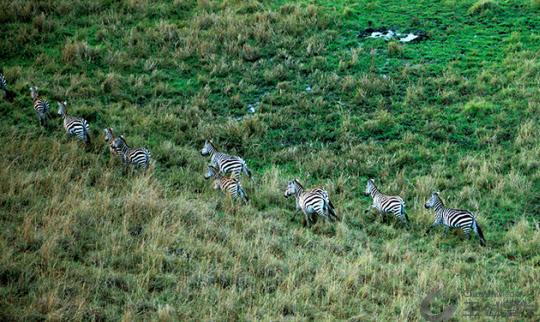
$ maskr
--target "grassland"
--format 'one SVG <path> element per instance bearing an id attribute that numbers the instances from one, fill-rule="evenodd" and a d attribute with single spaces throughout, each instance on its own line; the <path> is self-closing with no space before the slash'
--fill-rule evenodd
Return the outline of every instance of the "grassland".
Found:
<path id="1" fill-rule="evenodd" d="M 432 311 L 450 303 L 459 304 L 454 320 L 466 320 L 465 291 L 520 291 L 529 302 L 539 306 L 540 256 L 540 34 L 539 1 L 365 1 L 300 1 L 292 6 L 285 1 L 102 1 L 11 1 L 0 4 L 0 67 L 18 95 L 14 102 L 0 101 L 0 320 L 307 320 L 421 320 L 419 305 L 426 293 L 439 284 L 446 289 Z M 205 139 L 211 137 L 221 148 L 245 158 L 256 176 L 253 182 L 244 182 L 251 200 L 248 206 L 235 205 L 214 192 L 202 176 L 207 160 L 198 154 Z M 424 235 L 434 216 L 422 206 L 432 190 L 440 191 L 448 205 L 475 211 L 489 246 L 481 249 L 477 240 L 467 241 L 457 232 L 444 236 L 441 230 Z M 293 201 L 282 197 L 288 179 L 297 177 L 308 186 L 325 185 L 343 221 L 335 225 L 320 222 L 311 229 L 304 229 Z M 84 117 L 92 124 L 93 146 L 86 152 L 79 143 L 66 138 L 59 118 L 52 118 L 50 128 L 40 128 L 33 112 L 28 87 L 35 84 L 50 102 L 67 99 L 70 113 Z M 149 147 L 156 162 L 149 174 L 134 173 L 124 176 L 119 161 L 110 158 L 100 129 L 111 126 L 133 145 Z M 395 221 L 383 225 L 374 214 L 364 214 L 371 201 L 362 195 L 368 177 L 375 177 L 382 190 L 404 197 L 413 226 L 407 230 Z M 431 39 L 414 45 L 356 37 L 369 21 L 405 31 L 423 29 Z M 254 114 L 246 113 L 249 103 L 257 108 Z"/>

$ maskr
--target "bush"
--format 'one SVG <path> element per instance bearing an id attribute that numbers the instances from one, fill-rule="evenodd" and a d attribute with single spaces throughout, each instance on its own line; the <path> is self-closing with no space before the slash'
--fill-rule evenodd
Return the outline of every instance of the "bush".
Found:
<path id="1" fill-rule="evenodd" d="M 472 15 L 483 15 L 489 12 L 492 12 L 497 10 L 499 5 L 495 2 L 490 0 L 480 0 L 475 3 L 469 8 L 468 13 Z"/>
<path id="2" fill-rule="evenodd" d="M 403 48 L 398 42 L 392 41 L 390 43 L 389 41 L 387 48 L 389 57 L 402 57 L 403 53 Z"/>

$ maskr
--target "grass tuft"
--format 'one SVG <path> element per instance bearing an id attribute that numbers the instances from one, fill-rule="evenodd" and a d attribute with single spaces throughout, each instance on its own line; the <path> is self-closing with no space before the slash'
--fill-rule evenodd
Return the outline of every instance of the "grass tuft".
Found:
<path id="1" fill-rule="evenodd" d="M 497 2 L 492 0 L 479 0 L 473 4 L 468 10 L 468 13 L 472 15 L 484 15 L 489 13 L 498 10 L 499 6 Z"/>

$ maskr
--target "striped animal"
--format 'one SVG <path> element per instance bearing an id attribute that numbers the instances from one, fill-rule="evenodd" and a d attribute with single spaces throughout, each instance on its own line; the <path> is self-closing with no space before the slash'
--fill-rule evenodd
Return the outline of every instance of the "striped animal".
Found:
<path id="1" fill-rule="evenodd" d="M 84 119 L 79 117 L 69 116 L 67 113 L 67 101 L 58 102 L 58 114 L 62 116 L 63 120 L 63 125 L 66 132 L 68 136 L 75 136 L 79 139 L 83 141 L 86 145 L 90 144 L 90 140 L 89 131 L 90 131 L 88 122 Z"/>
<path id="2" fill-rule="evenodd" d="M 235 199 L 242 199 L 246 204 L 249 200 L 245 191 L 242 187 L 239 180 L 235 177 L 228 177 L 221 174 L 217 168 L 211 165 L 208 165 L 207 172 L 204 177 L 207 179 L 214 178 L 214 189 L 219 190 Z"/>
<path id="3" fill-rule="evenodd" d="M 206 140 L 204 145 L 201 151 L 201 155 L 206 156 L 211 156 L 211 165 L 218 169 L 221 174 L 225 175 L 230 174 L 234 177 L 239 178 L 242 172 L 246 175 L 251 178 L 251 172 L 247 166 L 246 162 L 241 158 L 237 156 L 232 156 L 224 153 L 218 152 L 215 146 L 211 140 Z"/>
<path id="4" fill-rule="evenodd" d="M 4 91 L 6 100 L 10 101 L 10 102 L 14 100 L 15 94 L 14 92 L 8 89 L 8 86 L 7 81 L 4 75 L 0 73 L 0 89 Z"/>
<path id="5" fill-rule="evenodd" d="M 144 168 L 146 171 L 150 162 L 151 155 L 150 151 L 144 148 L 130 148 L 127 143 L 124 137 L 121 134 L 119 137 L 115 138 L 110 148 L 120 153 L 121 159 L 125 166 L 131 165 Z"/>
<path id="6" fill-rule="evenodd" d="M 33 106 L 41 126 L 46 126 L 47 122 L 48 115 L 49 109 L 49 105 L 48 101 L 41 99 L 38 93 L 38 88 L 34 86 L 30 87 L 31 96 L 33 101 Z"/>
<path id="7" fill-rule="evenodd" d="M 469 240 L 471 228 L 479 238 L 482 246 L 486 245 L 484 236 L 482 231 L 476 220 L 475 216 L 470 211 L 448 208 L 444 207 L 444 203 L 437 192 L 434 192 L 425 204 L 425 209 L 433 209 L 435 212 L 435 221 L 426 232 L 427 234 L 433 228 L 443 224 L 445 227 L 445 233 L 447 233 L 449 228 L 461 228 L 466 235 Z"/>
<path id="8" fill-rule="evenodd" d="M 388 196 L 384 194 L 379 191 L 375 184 L 374 179 L 369 179 L 367 182 L 365 193 L 366 196 L 371 196 L 373 202 L 371 207 L 376 209 L 379 214 L 384 217 L 385 214 L 390 214 L 395 216 L 405 224 L 409 223 L 408 217 L 405 211 L 405 203 L 401 197 L 397 196 Z"/>
<path id="9" fill-rule="evenodd" d="M 115 139 L 114 134 L 112 128 L 106 128 L 105 130 L 104 128 L 105 136 L 105 140 L 109 147 L 109 150 L 112 155 L 116 155 L 119 157 L 121 157 L 121 151 L 120 149 L 116 150 L 113 148 L 113 144 Z"/>
<path id="10" fill-rule="evenodd" d="M 295 180 L 289 181 L 285 193 L 285 197 L 295 196 L 297 209 L 302 211 L 304 215 L 303 226 L 307 226 L 309 227 L 317 222 L 317 215 L 328 220 L 333 221 L 340 220 L 336 213 L 335 209 L 329 198 L 328 192 L 321 188 L 317 188 L 309 190 L 305 190 L 304 188 L 296 178 Z"/>

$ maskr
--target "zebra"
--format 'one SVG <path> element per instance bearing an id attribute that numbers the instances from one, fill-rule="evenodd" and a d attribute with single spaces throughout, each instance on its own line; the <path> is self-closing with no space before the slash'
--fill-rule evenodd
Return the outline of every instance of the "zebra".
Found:
<path id="1" fill-rule="evenodd" d="M 235 177 L 228 177 L 223 175 L 219 172 L 218 168 L 212 165 L 208 165 L 207 172 L 204 177 L 206 179 L 214 178 L 214 189 L 219 190 L 235 199 L 242 199 L 246 204 L 249 200 L 245 191 L 241 185 L 239 180 Z"/>
<path id="2" fill-rule="evenodd" d="M 146 171 L 149 165 L 150 161 L 151 155 L 150 151 L 145 148 L 130 148 L 122 134 L 119 137 L 115 138 L 110 147 L 113 150 L 120 154 L 122 161 L 125 166 L 132 165 L 136 166 L 141 167 Z"/>
<path id="3" fill-rule="evenodd" d="M 12 91 L 8 89 L 8 85 L 5 77 L 1 72 L 0 74 L 0 89 L 4 91 L 6 100 L 12 102 L 15 96 L 15 92 Z"/>
<path id="4" fill-rule="evenodd" d="M 403 224 L 409 225 L 409 219 L 405 211 L 405 202 L 401 197 L 397 196 L 388 196 L 384 194 L 379 191 L 375 184 L 374 179 L 369 179 L 367 182 L 366 189 L 364 193 L 367 196 L 371 196 L 373 202 L 371 208 L 375 208 L 380 215 L 384 218 L 384 214 L 391 214 L 398 218 Z M 366 212 L 370 210 L 368 209 Z"/>
<path id="5" fill-rule="evenodd" d="M 294 195 L 296 199 L 297 210 L 301 210 L 304 214 L 304 218 L 302 222 L 303 226 L 308 226 L 309 227 L 317 222 L 317 215 L 331 221 L 339 221 L 340 219 L 337 214 L 333 205 L 329 198 L 328 192 L 322 188 L 316 188 L 309 190 L 305 190 L 303 186 L 302 186 L 297 178 L 288 182 L 287 188 L 284 195 L 287 198 Z"/>
<path id="6" fill-rule="evenodd" d="M 88 122 L 84 119 L 79 117 L 69 116 L 67 113 L 67 107 L 66 109 L 67 101 L 58 102 L 58 114 L 62 116 L 64 129 L 65 129 L 68 136 L 75 136 L 81 140 L 86 144 L 84 145 L 90 145 L 90 140 L 89 131 L 90 131 Z"/>
<path id="7" fill-rule="evenodd" d="M 425 209 L 434 209 L 435 213 L 435 222 L 431 225 L 425 233 L 429 233 L 431 229 L 442 224 L 445 226 L 445 234 L 447 233 L 449 228 L 461 228 L 469 240 L 471 228 L 479 238 L 482 246 L 486 245 L 485 239 L 482 231 L 473 213 L 469 211 L 449 208 L 444 207 L 444 203 L 440 197 L 438 192 L 433 192 L 429 200 L 425 204 Z"/>
<path id="8" fill-rule="evenodd" d="M 38 88 L 34 86 L 33 86 L 31 87 L 30 88 L 31 95 L 33 102 L 33 106 L 36 113 L 41 126 L 46 126 L 47 122 L 48 115 L 49 109 L 49 105 L 48 101 L 41 99 L 38 93 Z"/>
<path id="9" fill-rule="evenodd" d="M 112 128 L 107 128 L 102 130 L 105 132 L 105 140 L 109 147 L 109 150 L 112 155 L 116 155 L 119 157 L 121 157 L 121 150 L 119 149 L 115 149 L 113 146 L 114 141 L 115 139 L 114 134 Z"/>
<path id="10" fill-rule="evenodd" d="M 247 166 L 246 162 L 241 158 L 237 156 L 232 156 L 224 153 L 218 152 L 215 146 L 211 140 L 206 140 L 204 145 L 201 151 L 201 156 L 211 156 L 211 160 L 210 164 L 219 170 L 219 172 L 225 175 L 230 173 L 234 177 L 239 178 L 242 173 L 246 174 L 250 179 L 252 176 L 251 172 Z"/>

